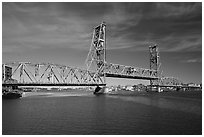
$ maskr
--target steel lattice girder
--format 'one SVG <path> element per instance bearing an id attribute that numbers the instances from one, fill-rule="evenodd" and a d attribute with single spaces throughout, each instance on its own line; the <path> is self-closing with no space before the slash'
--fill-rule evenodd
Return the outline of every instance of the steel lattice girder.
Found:
<path id="1" fill-rule="evenodd" d="M 47 63 L 39 63 L 35 64 L 28 62 L 13 62 L 15 63 L 11 63 L 3 64 L 3 66 L 8 66 L 12 68 L 12 74 L 11 78 L 14 80 L 7 80 L 2 82 L 5 83 L 35 83 L 54 84 L 60 84 L 58 83 L 65 84 L 104 84 L 100 76 L 95 74 L 95 72 L 93 72 L 77 68 L 74 68 L 67 66 L 57 64 Z"/>
<path id="2" fill-rule="evenodd" d="M 105 65 L 104 71 L 106 74 L 107 75 L 113 76 L 114 75 L 121 76 L 119 75 L 124 76 L 131 76 L 136 78 L 138 77 L 150 79 L 152 78 L 153 79 L 157 79 L 156 70 L 153 70 L 141 68 L 134 67 L 121 65 L 117 64 L 107 63 Z"/>

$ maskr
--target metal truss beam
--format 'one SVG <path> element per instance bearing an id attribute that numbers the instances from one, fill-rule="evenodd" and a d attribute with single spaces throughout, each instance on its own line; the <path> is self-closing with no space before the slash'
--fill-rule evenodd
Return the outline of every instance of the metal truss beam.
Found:
<path id="1" fill-rule="evenodd" d="M 153 70 L 141 68 L 129 66 L 120 65 L 118 64 L 107 63 L 106 62 L 104 71 L 106 75 L 106 77 L 114 77 L 125 78 L 142 79 L 151 80 L 155 79 L 154 80 L 158 79 L 157 74 L 156 76 L 157 71 L 155 70 Z"/>
<path id="2" fill-rule="evenodd" d="M 95 72 L 93 72 L 77 68 L 62 65 L 50 63 L 36 63 L 18 62 L 14 62 L 16 63 L 11 63 L 3 64 L 3 66 L 7 66 L 13 69 L 10 79 L 3 79 L 3 84 L 20 84 L 35 85 L 39 85 L 39 86 L 43 84 L 46 85 L 58 85 L 65 86 L 74 85 L 78 86 L 79 84 L 84 85 L 99 85 L 104 84 L 101 79 L 100 75 L 95 75 Z"/>

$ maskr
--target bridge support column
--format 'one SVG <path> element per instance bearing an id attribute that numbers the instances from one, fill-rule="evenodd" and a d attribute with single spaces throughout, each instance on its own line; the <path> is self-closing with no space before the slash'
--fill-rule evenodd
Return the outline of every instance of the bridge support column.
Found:
<path id="1" fill-rule="evenodd" d="M 106 93 L 106 89 L 107 91 L 106 86 L 100 87 L 98 85 L 95 89 L 94 93 L 95 95 L 102 94 Z"/>
<path id="2" fill-rule="evenodd" d="M 91 45 L 86 61 L 87 70 L 95 73 L 94 76 L 97 77 L 98 81 L 97 83 L 100 83 L 105 84 L 106 82 L 105 68 L 106 66 L 106 26 L 105 22 L 102 22 L 100 25 L 94 28 L 92 41 Z"/>

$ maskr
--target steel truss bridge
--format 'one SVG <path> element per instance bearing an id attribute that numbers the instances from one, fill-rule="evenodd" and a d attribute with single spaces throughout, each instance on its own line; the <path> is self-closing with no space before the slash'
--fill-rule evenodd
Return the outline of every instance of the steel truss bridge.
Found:
<path id="1" fill-rule="evenodd" d="M 181 86 L 182 82 L 175 78 L 169 77 L 165 77 L 161 76 L 161 72 L 160 68 L 161 64 L 159 61 L 159 51 L 157 45 L 153 45 L 149 46 L 150 62 L 150 68 L 148 69 L 136 67 L 110 63 L 106 62 L 106 25 L 104 22 L 99 25 L 95 27 L 93 31 L 93 35 L 90 49 L 87 58 L 85 62 L 86 65 L 86 69 L 83 69 L 59 64 L 49 63 L 40 63 L 22 62 L 18 62 L 6 63 L 2 65 L 3 69 L 3 73 L 2 74 L 3 78 L 2 83 L 3 86 L 106 86 L 106 77 L 136 79 L 150 80 L 150 86 Z M 7 68 L 10 68 L 11 73 L 9 73 Z"/>

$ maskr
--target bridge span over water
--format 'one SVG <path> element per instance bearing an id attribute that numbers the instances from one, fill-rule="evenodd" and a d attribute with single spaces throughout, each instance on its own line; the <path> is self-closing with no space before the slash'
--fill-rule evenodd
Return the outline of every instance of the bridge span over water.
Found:
<path id="1" fill-rule="evenodd" d="M 151 86 L 181 86 L 182 82 L 174 78 L 166 77 L 161 76 L 161 72 L 160 67 L 161 65 L 159 61 L 159 51 L 157 45 L 153 45 L 149 46 L 150 64 L 150 68 L 147 69 L 143 68 L 122 65 L 118 64 L 108 63 L 106 59 L 106 25 L 104 22 L 99 25 L 95 27 L 93 31 L 93 35 L 91 45 L 86 61 L 85 60 L 86 65 L 85 69 L 78 68 L 64 65 L 51 63 L 41 63 L 21 62 L 17 62 L 5 63 L 1 66 L 3 66 L 3 70 L 2 77 L 3 75 L 2 85 L 5 86 L 106 86 L 106 77 L 119 78 L 134 79 L 138 79 L 149 80 Z"/>

